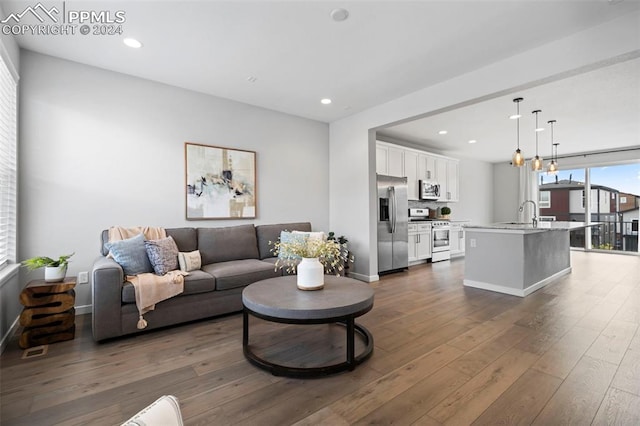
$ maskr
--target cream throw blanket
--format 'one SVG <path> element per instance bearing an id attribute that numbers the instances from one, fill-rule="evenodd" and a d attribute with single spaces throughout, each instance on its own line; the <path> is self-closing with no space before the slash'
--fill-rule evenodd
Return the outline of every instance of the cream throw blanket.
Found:
<path id="1" fill-rule="evenodd" d="M 143 317 L 144 314 L 155 309 L 155 304 L 179 294 L 184 291 L 184 276 L 189 273 L 178 270 L 168 272 L 162 276 L 156 275 L 152 273 L 144 273 L 132 276 L 127 276 L 127 280 L 133 284 L 135 290 L 136 304 L 139 311 L 139 320 L 137 326 L 138 329 L 143 329 L 147 327 L 147 322 Z"/>
<path id="2" fill-rule="evenodd" d="M 135 237 L 142 232 L 147 240 L 154 240 L 166 238 L 166 230 L 161 227 L 132 227 L 128 228 L 117 226 L 113 226 L 108 231 L 108 242 L 123 240 Z"/>
<path id="3" fill-rule="evenodd" d="M 139 313 L 139 320 L 137 324 L 137 329 L 145 329 L 148 322 L 144 319 L 143 315 L 148 312 L 155 309 L 155 304 L 179 294 L 184 291 L 184 276 L 189 273 L 178 270 L 173 270 L 162 276 L 159 276 L 152 273 L 147 273 L 131 276 L 125 278 L 133 284 L 136 298 L 136 303 Z M 166 238 L 166 229 L 158 227 L 135 227 L 131 228 L 117 227 L 111 227 L 109 230 L 109 241 L 116 241 L 131 238 L 143 233 L 147 240 Z"/>

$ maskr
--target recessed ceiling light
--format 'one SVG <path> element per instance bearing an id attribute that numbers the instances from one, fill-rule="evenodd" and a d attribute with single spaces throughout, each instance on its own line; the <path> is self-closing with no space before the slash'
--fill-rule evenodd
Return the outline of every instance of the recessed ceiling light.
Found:
<path id="1" fill-rule="evenodd" d="M 133 38 L 125 38 L 123 41 L 126 46 L 133 48 L 140 48 L 142 47 L 142 43 L 139 41 Z"/>
<path id="2" fill-rule="evenodd" d="M 510 116 L 509 115 L 509 119 L 516 119 L 521 118 L 521 115 L 519 114 L 515 114 Z"/>
<path id="3" fill-rule="evenodd" d="M 469 144 L 473 144 L 477 143 L 477 140 L 472 140 L 474 139 L 468 141 Z"/>
<path id="4" fill-rule="evenodd" d="M 442 130 L 438 132 L 440 135 L 444 135 L 448 133 L 448 131 L 446 130 Z"/>
<path id="5" fill-rule="evenodd" d="M 321 99 L 321 101 L 320 101 L 322 104 L 327 105 L 332 103 L 332 100 L 327 98 L 323 98 L 325 99 Z"/>
<path id="6" fill-rule="evenodd" d="M 535 129 L 535 132 L 539 132 L 544 131 L 544 128 L 540 127 L 539 127 Z"/>
<path id="7" fill-rule="evenodd" d="M 331 17 L 334 21 L 339 22 L 345 21 L 349 16 L 349 12 L 345 9 L 341 8 L 336 8 L 331 11 L 330 14 Z"/>

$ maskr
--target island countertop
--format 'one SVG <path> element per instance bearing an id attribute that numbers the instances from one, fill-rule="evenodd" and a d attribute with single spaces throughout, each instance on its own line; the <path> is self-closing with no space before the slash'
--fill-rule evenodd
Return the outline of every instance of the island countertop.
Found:
<path id="1" fill-rule="evenodd" d="M 464 228 L 470 231 L 485 232 L 527 233 L 532 233 L 552 231 L 569 231 L 598 225 L 598 222 L 587 224 L 583 222 L 571 221 L 540 221 L 535 228 L 531 223 L 523 223 L 509 222 L 488 224 L 484 225 L 478 224 L 471 224 L 463 225 Z"/>

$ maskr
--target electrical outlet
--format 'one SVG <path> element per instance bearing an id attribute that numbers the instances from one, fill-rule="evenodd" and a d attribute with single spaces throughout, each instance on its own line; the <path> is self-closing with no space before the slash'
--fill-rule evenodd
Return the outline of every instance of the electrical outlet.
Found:
<path id="1" fill-rule="evenodd" d="M 80 284 L 84 284 L 88 283 L 88 272 L 84 271 L 85 272 L 79 272 L 78 275 L 78 283 Z"/>
<path id="2" fill-rule="evenodd" d="M 474 238 L 470 239 L 470 246 L 471 248 L 475 248 L 476 246 L 476 239 L 472 239 Z"/>

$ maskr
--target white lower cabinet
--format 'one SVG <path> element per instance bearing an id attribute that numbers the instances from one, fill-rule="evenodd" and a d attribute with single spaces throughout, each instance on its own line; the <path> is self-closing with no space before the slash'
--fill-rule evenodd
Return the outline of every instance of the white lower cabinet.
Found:
<path id="1" fill-rule="evenodd" d="M 464 256 L 465 252 L 465 233 L 464 229 L 460 223 L 451 223 L 450 230 L 450 253 L 451 257 L 460 256 Z"/>
<path id="2" fill-rule="evenodd" d="M 431 258 L 431 240 L 432 236 L 431 231 L 431 224 L 409 224 L 409 230 L 408 234 L 409 244 L 408 243 L 409 262 L 421 260 L 425 260 Z"/>

